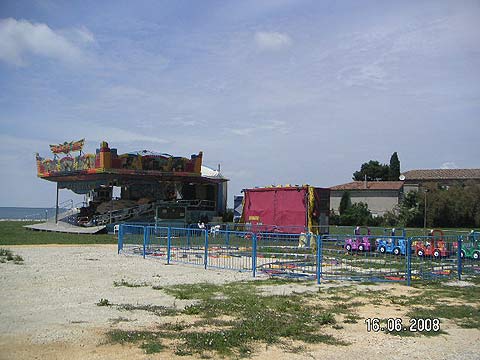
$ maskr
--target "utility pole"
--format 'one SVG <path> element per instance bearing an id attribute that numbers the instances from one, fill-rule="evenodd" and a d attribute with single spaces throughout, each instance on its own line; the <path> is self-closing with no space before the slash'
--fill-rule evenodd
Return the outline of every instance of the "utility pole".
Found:
<path id="1" fill-rule="evenodd" d="M 57 181 L 56 186 L 56 199 L 55 216 L 55 224 L 59 223 L 58 222 L 58 212 L 59 202 L 58 204 L 59 198 L 59 184 Z"/>
<path id="2" fill-rule="evenodd" d="M 427 218 L 427 197 L 428 189 L 424 189 L 424 233 L 425 237 L 427 234 L 426 230 Z"/>

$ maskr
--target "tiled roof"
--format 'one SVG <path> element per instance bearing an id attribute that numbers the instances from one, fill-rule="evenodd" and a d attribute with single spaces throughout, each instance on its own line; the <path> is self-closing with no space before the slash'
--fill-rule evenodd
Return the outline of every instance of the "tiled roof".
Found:
<path id="1" fill-rule="evenodd" d="M 400 190 L 403 185 L 403 181 L 367 181 L 366 188 L 365 187 L 365 181 L 354 181 L 349 183 L 348 183 L 331 187 L 330 186 L 330 190 L 366 190 L 364 189 L 371 190 Z"/>
<path id="2" fill-rule="evenodd" d="M 402 173 L 405 177 L 405 180 L 451 180 L 460 179 L 464 180 L 471 179 L 480 179 L 480 169 L 426 169 L 424 170 L 412 170 Z"/>

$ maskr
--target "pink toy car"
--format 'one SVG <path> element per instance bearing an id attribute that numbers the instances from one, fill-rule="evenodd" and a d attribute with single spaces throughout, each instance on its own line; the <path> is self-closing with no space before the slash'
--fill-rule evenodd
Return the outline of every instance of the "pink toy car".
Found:
<path id="1" fill-rule="evenodd" d="M 358 227 L 355 228 L 355 233 L 354 237 L 346 239 L 344 247 L 347 251 L 362 251 L 360 252 L 366 251 L 370 251 L 371 249 L 371 245 L 369 239 L 370 234 L 370 230 L 367 226 L 363 228 L 367 229 L 367 235 L 361 235 L 360 233 L 361 227 L 356 226 Z"/>

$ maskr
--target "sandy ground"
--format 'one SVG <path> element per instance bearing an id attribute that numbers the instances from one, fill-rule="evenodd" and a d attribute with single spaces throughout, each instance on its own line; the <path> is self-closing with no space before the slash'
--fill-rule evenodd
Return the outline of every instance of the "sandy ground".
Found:
<path id="1" fill-rule="evenodd" d="M 116 307 L 100 307 L 95 304 L 101 299 L 106 299 L 115 304 L 133 304 L 174 306 L 180 309 L 193 302 L 178 300 L 150 287 L 175 284 L 207 282 L 220 284 L 226 282 L 252 279 L 251 274 L 225 270 L 205 270 L 201 267 L 184 265 L 165 265 L 164 261 L 157 259 L 146 259 L 136 256 L 117 255 L 115 245 L 84 246 L 9 246 L 10 249 L 24 258 L 24 265 L 9 263 L 0 264 L 0 359 L 167 359 L 175 357 L 172 353 L 146 355 L 136 346 L 106 344 L 104 334 L 107 330 L 117 327 L 139 329 L 161 325 L 161 318 L 144 311 L 129 312 L 120 310 Z M 336 346 L 321 344 L 309 346 L 301 353 L 288 352 L 280 346 L 270 347 L 260 346 L 252 358 L 304 359 L 331 358 L 339 356 L 345 359 L 479 359 L 480 329 L 462 329 L 449 322 L 442 323 L 442 328 L 449 334 L 433 337 L 399 337 L 377 333 L 367 333 L 363 320 L 355 324 L 346 324 L 342 330 L 331 330 L 335 337 L 351 342 L 350 346 Z M 369 306 L 362 307 L 359 315 L 363 317 L 388 317 L 403 316 L 392 306 Z M 299 284 L 288 284 L 264 289 L 270 293 L 287 294 L 293 291 L 318 291 L 318 287 Z M 408 296 L 413 290 L 401 285 L 372 285 L 375 290 L 388 289 L 396 294 Z M 122 279 L 135 284 L 145 283 L 151 286 L 133 288 L 112 286 L 114 282 Z M 327 282 L 319 287 L 338 286 Z"/>

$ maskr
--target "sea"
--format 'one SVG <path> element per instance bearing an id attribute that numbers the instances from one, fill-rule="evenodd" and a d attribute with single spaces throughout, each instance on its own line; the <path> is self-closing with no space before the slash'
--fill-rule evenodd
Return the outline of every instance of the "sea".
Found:
<path id="1" fill-rule="evenodd" d="M 24 221 L 45 220 L 51 218 L 55 215 L 55 208 L 51 208 L 23 207 L 0 207 L 0 220 L 11 220 Z M 60 208 L 59 211 L 63 211 Z"/>

